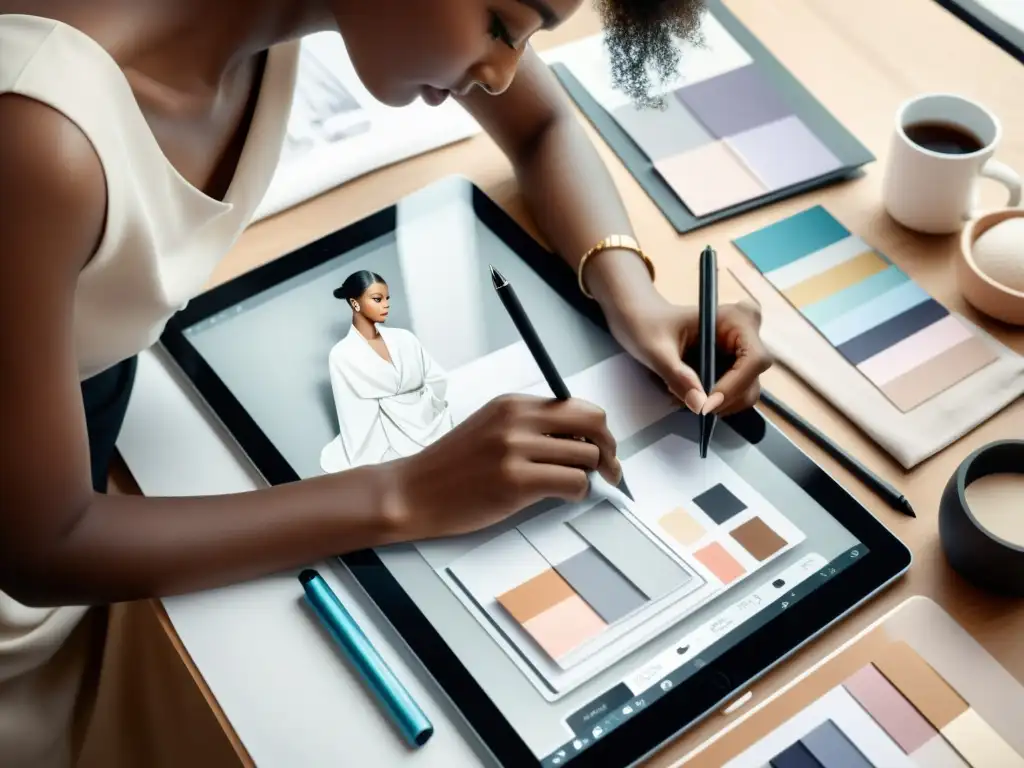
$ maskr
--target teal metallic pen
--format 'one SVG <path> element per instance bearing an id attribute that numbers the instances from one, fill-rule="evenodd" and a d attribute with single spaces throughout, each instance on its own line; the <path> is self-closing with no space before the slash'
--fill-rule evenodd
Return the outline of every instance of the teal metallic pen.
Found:
<path id="1" fill-rule="evenodd" d="M 305 592 L 305 599 L 386 712 L 407 743 L 412 747 L 422 746 L 432 736 L 434 729 L 430 721 L 370 642 L 328 584 L 315 569 L 305 569 L 298 576 Z"/>

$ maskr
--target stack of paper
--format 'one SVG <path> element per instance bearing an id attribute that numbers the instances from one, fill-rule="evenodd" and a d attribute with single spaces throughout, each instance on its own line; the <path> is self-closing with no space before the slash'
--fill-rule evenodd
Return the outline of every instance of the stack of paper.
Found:
<path id="1" fill-rule="evenodd" d="M 300 64 L 287 135 L 280 162 L 267 193 L 254 215 L 254 222 L 296 205 L 366 173 L 467 138 L 481 131 L 478 123 L 458 104 L 450 100 L 439 107 L 431 107 L 418 100 L 402 108 L 387 107 L 373 98 L 358 78 L 340 35 L 333 31 L 309 36 L 302 41 Z"/>

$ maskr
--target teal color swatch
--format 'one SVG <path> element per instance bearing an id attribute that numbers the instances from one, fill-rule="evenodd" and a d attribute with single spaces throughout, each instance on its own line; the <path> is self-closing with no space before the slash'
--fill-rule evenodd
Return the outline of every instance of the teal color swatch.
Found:
<path id="1" fill-rule="evenodd" d="M 822 206 L 816 206 L 735 240 L 734 243 L 762 273 L 767 273 L 809 255 L 850 236 L 850 232 Z"/>

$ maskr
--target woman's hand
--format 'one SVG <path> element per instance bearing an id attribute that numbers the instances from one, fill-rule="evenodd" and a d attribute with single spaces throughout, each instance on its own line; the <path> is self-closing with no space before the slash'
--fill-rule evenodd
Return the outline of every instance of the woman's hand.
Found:
<path id="1" fill-rule="evenodd" d="M 720 305 L 717 312 L 717 346 L 735 357 L 734 366 L 719 379 L 710 393 L 704 392 L 697 372 L 683 362 L 683 356 L 691 347 L 699 343 L 699 315 L 697 307 L 672 305 L 658 294 L 658 298 L 644 300 L 642 311 L 614 310 L 605 314 L 615 338 L 631 355 L 659 376 L 670 391 L 693 412 L 727 415 L 752 407 L 758 400 L 760 393 L 759 377 L 773 364 L 759 337 L 760 308 L 749 302 Z"/>
<path id="2" fill-rule="evenodd" d="M 575 399 L 564 401 L 525 395 L 502 395 L 485 405 L 439 440 L 412 456 L 390 463 L 388 471 L 393 472 L 393 493 L 388 514 L 399 540 L 413 540 L 466 533 L 491 525 L 544 498 L 560 498 L 569 501 L 583 500 L 589 493 L 588 471 L 596 470 L 615 486 L 621 481 L 621 467 L 616 457 L 616 442 L 607 428 L 603 410 L 587 402 Z"/>

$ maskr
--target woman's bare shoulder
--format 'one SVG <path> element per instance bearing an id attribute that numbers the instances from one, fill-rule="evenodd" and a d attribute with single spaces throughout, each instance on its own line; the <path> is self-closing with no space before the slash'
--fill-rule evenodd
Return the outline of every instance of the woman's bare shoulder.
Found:
<path id="1" fill-rule="evenodd" d="M 78 271 L 92 255 L 101 238 L 106 214 L 106 188 L 102 164 L 89 139 L 73 121 L 45 104 L 16 94 L 1 94 L 0 99 L 0 184 L 4 190 L 4 203 L 0 208 L 0 238 L 6 245 L 4 252 L 17 258 L 36 253 L 53 268 L 71 267 Z M 52 253 L 38 254 L 41 248 Z M 63 263 L 53 264 L 52 257 Z"/>

